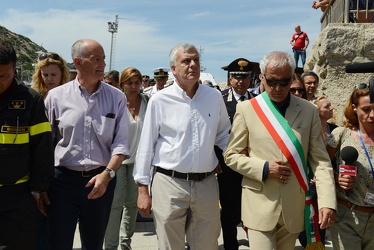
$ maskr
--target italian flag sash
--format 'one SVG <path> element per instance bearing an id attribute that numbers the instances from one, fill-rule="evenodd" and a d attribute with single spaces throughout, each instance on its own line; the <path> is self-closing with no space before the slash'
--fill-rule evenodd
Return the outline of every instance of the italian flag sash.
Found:
<path id="1" fill-rule="evenodd" d="M 307 249 L 325 249 L 323 248 L 313 248 L 311 243 L 315 243 L 320 241 L 318 229 L 318 220 L 317 215 L 313 210 L 312 202 L 308 186 L 309 180 L 307 174 L 307 166 L 303 149 L 300 142 L 285 118 L 281 114 L 276 106 L 270 99 L 266 92 L 265 92 L 255 98 L 250 99 L 251 104 L 260 120 L 264 125 L 283 154 L 287 159 L 301 187 L 306 193 L 306 199 L 304 213 L 305 224 L 308 244 Z M 324 247 L 321 242 L 318 243 Z"/>

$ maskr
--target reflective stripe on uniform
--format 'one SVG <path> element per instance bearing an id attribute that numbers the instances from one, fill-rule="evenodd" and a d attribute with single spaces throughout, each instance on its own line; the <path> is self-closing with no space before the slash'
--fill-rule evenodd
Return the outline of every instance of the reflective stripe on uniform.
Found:
<path id="1" fill-rule="evenodd" d="M 42 122 L 44 123 L 35 124 L 37 125 L 30 126 L 30 135 L 32 136 L 46 132 L 51 132 L 51 130 L 50 123 L 48 122 Z"/>
<path id="2" fill-rule="evenodd" d="M 26 182 L 30 179 L 29 175 L 27 175 L 25 176 L 20 179 L 15 183 L 13 184 L 18 184 Z M 5 184 L 0 184 L 0 187 L 4 185 Z"/>
<path id="3" fill-rule="evenodd" d="M 0 133 L 0 144 L 24 144 L 29 143 L 29 133 L 15 134 L 4 133 Z"/>
<path id="4" fill-rule="evenodd" d="M 51 128 L 49 122 L 44 122 L 29 127 L 29 133 L 0 133 L 0 144 L 24 144 L 29 143 L 29 136 L 33 136 L 46 132 L 51 132 Z"/>

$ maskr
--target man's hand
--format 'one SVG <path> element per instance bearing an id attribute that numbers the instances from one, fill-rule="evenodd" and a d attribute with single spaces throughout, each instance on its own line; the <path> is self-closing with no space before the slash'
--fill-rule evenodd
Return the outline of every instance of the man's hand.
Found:
<path id="1" fill-rule="evenodd" d="M 102 173 L 98 174 L 91 178 L 91 180 L 87 183 L 86 188 L 91 187 L 89 186 L 94 185 L 93 189 L 92 190 L 88 195 L 87 198 L 90 199 L 95 199 L 101 197 L 106 191 L 108 185 L 111 179 L 107 171 L 103 171 Z"/>
<path id="2" fill-rule="evenodd" d="M 47 217 L 47 206 L 51 204 L 50 203 L 47 193 L 47 192 L 44 191 L 44 192 L 33 191 L 31 192 L 36 201 L 37 205 L 38 208 L 43 215 Z"/>
<path id="3" fill-rule="evenodd" d="M 337 179 L 337 181 L 339 185 L 342 189 L 347 190 L 351 189 L 353 186 L 355 181 L 355 177 L 353 176 L 348 175 L 344 175 L 338 174 Z"/>
<path id="4" fill-rule="evenodd" d="M 269 162 L 269 171 L 268 178 L 271 178 L 276 179 L 283 184 L 285 184 L 289 181 L 288 180 L 292 174 L 292 170 L 291 167 L 282 164 L 284 164 L 285 163 L 280 160 L 272 160 L 270 161 Z"/>
<path id="5" fill-rule="evenodd" d="M 222 169 L 221 165 L 219 164 L 215 167 L 214 171 L 215 175 L 216 173 L 217 175 L 222 173 L 223 172 Z"/>
<path id="6" fill-rule="evenodd" d="M 319 222 L 321 229 L 324 229 L 330 226 L 335 222 L 336 212 L 335 210 L 328 208 L 323 208 L 319 209 Z"/>
<path id="7" fill-rule="evenodd" d="M 150 216 L 151 214 L 152 199 L 151 198 L 148 191 L 148 185 L 138 184 L 138 196 L 137 205 L 139 212 L 142 216 Z"/>

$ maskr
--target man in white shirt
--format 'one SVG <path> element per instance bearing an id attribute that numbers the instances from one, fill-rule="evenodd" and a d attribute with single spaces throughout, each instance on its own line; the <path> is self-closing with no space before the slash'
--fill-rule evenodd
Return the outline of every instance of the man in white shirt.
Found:
<path id="1" fill-rule="evenodd" d="M 175 77 L 175 84 L 153 95 L 149 102 L 135 162 L 134 178 L 138 185 L 138 208 L 141 214 L 149 216 L 152 208 L 159 245 L 159 249 L 184 249 L 186 237 L 191 249 L 217 250 L 217 242 L 220 232 L 220 212 L 218 204 L 218 184 L 213 171 L 218 163 L 214 150 L 214 144 L 222 149 L 226 147 L 229 135 L 230 123 L 225 105 L 220 93 L 212 88 L 199 84 L 200 70 L 200 59 L 198 51 L 195 46 L 188 44 L 180 44 L 171 50 L 169 57 L 171 69 Z M 148 187 L 151 177 L 151 170 L 153 170 L 151 192 L 151 197 Z"/>

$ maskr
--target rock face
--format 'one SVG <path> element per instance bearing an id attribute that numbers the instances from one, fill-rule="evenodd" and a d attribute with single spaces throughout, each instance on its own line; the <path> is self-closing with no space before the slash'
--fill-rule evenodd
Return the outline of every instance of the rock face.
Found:
<path id="1" fill-rule="evenodd" d="M 322 30 L 319 36 L 314 43 L 307 57 L 304 70 L 314 70 L 320 77 L 320 82 L 317 94 L 326 96 L 331 102 L 336 111 L 336 116 L 335 121 L 337 125 L 342 125 L 344 118 L 343 109 L 356 84 L 363 83 L 369 83 L 369 79 L 374 77 L 374 68 L 372 73 L 345 73 L 345 67 L 347 64 L 356 63 L 370 62 L 374 61 L 374 24 L 350 23 L 348 24 L 329 24 L 326 28 Z"/>
<path id="2" fill-rule="evenodd" d="M 14 48 L 17 54 L 18 61 L 17 64 L 17 69 L 19 77 L 23 80 L 29 80 L 34 70 L 34 67 L 31 65 L 37 61 L 37 53 L 35 53 L 40 51 L 47 52 L 43 47 L 38 45 L 26 37 L 12 32 L 0 25 L 0 43 L 11 44 Z"/>

